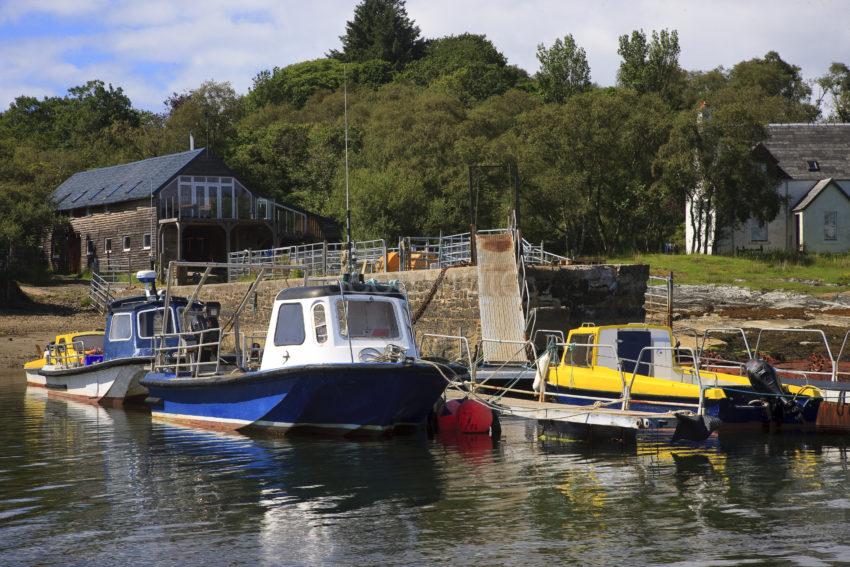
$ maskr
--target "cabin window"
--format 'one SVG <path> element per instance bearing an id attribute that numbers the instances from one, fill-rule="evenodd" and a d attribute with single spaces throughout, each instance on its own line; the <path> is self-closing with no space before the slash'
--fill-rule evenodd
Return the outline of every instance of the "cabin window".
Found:
<path id="1" fill-rule="evenodd" d="M 125 236 L 124 235 L 122 245 L 123 243 L 123 251 L 130 251 L 131 247 L 130 240 L 130 236 Z"/>
<path id="2" fill-rule="evenodd" d="M 76 343 L 82 343 L 82 351 L 85 352 L 92 350 L 102 351 L 103 347 L 103 335 L 80 335 L 74 337 L 73 340 Z"/>
<path id="3" fill-rule="evenodd" d="M 400 335 L 392 303 L 385 301 L 370 300 L 341 300 L 336 303 L 337 316 L 340 326 L 340 334 L 345 338 L 349 337 L 353 339 L 363 338 L 390 339 L 398 339 Z M 346 309 L 348 316 L 346 321 Z"/>
<path id="4" fill-rule="evenodd" d="M 137 321 L 138 335 L 140 338 L 149 339 L 162 332 L 163 318 L 164 308 L 158 308 L 139 312 L 137 316 Z M 167 333 L 174 333 L 174 316 L 169 316 Z"/>
<path id="5" fill-rule="evenodd" d="M 144 234 L 143 237 L 143 249 L 146 250 L 150 250 L 151 248 L 151 234 Z"/>
<path id="6" fill-rule="evenodd" d="M 826 211 L 824 214 L 824 241 L 837 241 L 837 211 Z"/>
<path id="7" fill-rule="evenodd" d="M 105 239 L 104 249 L 106 253 L 111 253 L 112 251 L 112 239 L 110 238 L 106 238 L 108 239 Z"/>
<path id="8" fill-rule="evenodd" d="M 328 334 L 327 331 L 327 326 L 325 308 L 323 304 L 318 304 L 313 307 L 313 315 L 316 338 L 317 343 L 323 343 L 327 341 Z"/>
<path id="9" fill-rule="evenodd" d="M 109 335 L 109 341 L 125 341 L 130 339 L 132 335 L 132 319 L 130 313 L 119 313 L 112 316 Z"/>
<path id="10" fill-rule="evenodd" d="M 569 343 L 573 345 L 568 348 L 565 357 L 565 363 L 573 366 L 582 367 L 591 367 L 593 359 L 593 344 L 595 343 L 594 334 L 590 333 L 572 335 L 569 339 Z"/>
<path id="11" fill-rule="evenodd" d="M 299 345 L 303 344 L 305 337 L 305 333 L 302 304 L 298 303 L 284 303 L 279 307 L 274 338 L 274 346 Z"/>

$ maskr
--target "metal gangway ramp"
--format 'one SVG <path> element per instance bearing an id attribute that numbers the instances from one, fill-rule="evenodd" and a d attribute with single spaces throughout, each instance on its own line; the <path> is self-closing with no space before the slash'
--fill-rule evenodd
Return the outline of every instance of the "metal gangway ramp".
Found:
<path id="1" fill-rule="evenodd" d="M 509 233 L 476 234 L 477 272 L 483 360 L 487 363 L 525 362 L 527 358 L 524 345 L 526 341 L 525 332 L 526 323 L 521 296 L 516 250 L 513 234 Z"/>

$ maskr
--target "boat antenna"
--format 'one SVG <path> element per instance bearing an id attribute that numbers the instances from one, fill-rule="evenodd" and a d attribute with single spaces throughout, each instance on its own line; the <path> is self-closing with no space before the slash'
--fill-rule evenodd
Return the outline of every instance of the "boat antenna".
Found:
<path id="1" fill-rule="evenodd" d="M 349 134 L 347 104 L 347 63 L 344 67 L 344 144 L 345 166 L 345 196 L 346 218 L 346 232 L 347 246 L 348 268 L 349 273 L 353 273 L 352 267 L 356 264 L 353 254 L 353 247 L 351 233 L 351 217 L 350 200 L 349 177 L 349 153 L 348 146 Z"/>

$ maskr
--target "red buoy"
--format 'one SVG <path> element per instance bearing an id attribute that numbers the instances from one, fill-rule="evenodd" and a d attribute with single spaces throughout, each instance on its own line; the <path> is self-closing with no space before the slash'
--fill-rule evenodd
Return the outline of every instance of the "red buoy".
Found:
<path id="1" fill-rule="evenodd" d="M 490 408 L 480 402 L 474 400 L 466 399 L 461 405 L 458 411 L 458 420 L 461 433 L 472 433 L 485 434 L 489 433 L 493 420 L 493 414 Z"/>
<path id="2" fill-rule="evenodd" d="M 475 400 L 464 399 L 462 400 L 449 400 L 443 407 L 438 418 L 438 424 L 440 432 L 454 432 L 480 434 L 488 434 L 493 423 L 493 413 L 487 406 Z"/>

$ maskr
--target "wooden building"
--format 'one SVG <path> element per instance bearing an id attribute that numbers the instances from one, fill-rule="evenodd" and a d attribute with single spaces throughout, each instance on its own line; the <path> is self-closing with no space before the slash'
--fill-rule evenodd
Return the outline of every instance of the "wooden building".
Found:
<path id="1" fill-rule="evenodd" d="M 320 241 L 338 236 L 338 228 L 332 221 L 258 195 L 244 185 L 223 161 L 204 148 L 151 158 L 137 162 L 79 172 L 70 177 L 53 192 L 55 207 L 69 219 L 64 227 L 53 232 L 45 243 L 53 270 L 62 273 L 77 273 L 87 268 L 98 271 L 146 269 L 154 265 L 166 266 L 170 260 L 206 261 L 226 261 L 229 252 L 248 249 L 260 249 L 300 242 Z"/>

